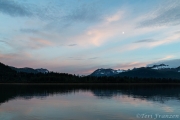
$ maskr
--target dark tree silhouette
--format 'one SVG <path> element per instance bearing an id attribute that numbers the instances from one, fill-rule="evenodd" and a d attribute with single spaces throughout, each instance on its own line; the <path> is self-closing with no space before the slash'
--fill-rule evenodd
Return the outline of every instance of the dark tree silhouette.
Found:
<path id="1" fill-rule="evenodd" d="M 180 83 L 180 81 L 179 79 L 169 78 L 165 77 L 165 78 L 155 77 L 149 78 L 151 77 L 140 77 L 130 76 L 128 73 L 126 77 L 125 75 L 127 74 L 124 74 L 124 76 L 104 76 L 100 77 L 90 76 L 81 76 L 73 75 L 65 73 L 57 73 L 53 72 L 47 73 L 34 73 L 16 72 L 16 71 L 11 69 L 10 67 L 0 63 L 0 83 Z M 144 71 L 142 71 L 143 73 L 144 75 Z"/>

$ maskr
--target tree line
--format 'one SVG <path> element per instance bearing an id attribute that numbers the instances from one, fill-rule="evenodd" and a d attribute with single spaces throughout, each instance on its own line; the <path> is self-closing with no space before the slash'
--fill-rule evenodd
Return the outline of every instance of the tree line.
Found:
<path id="1" fill-rule="evenodd" d="M 1 74 L 0 77 L 0 82 L 3 83 L 180 83 L 180 80 L 176 79 L 166 78 L 146 78 L 130 77 L 126 76 L 122 77 L 115 76 L 117 77 L 111 76 L 96 77 L 94 76 L 81 76 L 64 73 L 56 73 L 52 72 L 44 74 L 42 73 L 35 74 L 31 73 L 21 73 L 13 72 L 9 74 Z"/>
<path id="2" fill-rule="evenodd" d="M 0 63 L 0 83 L 180 83 L 180 80 L 178 79 L 166 78 L 154 78 L 156 77 L 150 78 L 140 78 L 136 77 L 120 76 L 105 76 L 101 77 L 89 76 L 81 76 L 64 73 L 57 73 L 53 72 L 45 73 L 38 73 L 36 74 L 32 73 L 18 72 L 14 70 L 12 70 L 9 66 L 3 65 L 5 64 Z"/>

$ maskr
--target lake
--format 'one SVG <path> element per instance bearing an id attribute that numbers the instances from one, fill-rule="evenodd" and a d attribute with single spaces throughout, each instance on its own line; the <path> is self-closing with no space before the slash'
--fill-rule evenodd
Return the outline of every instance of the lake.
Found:
<path id="1" fill-rule="evenodd" d="M 0 120 L 145 120 L 149 120 L 153 119 L 162 120 L 180 120 L 180 86 L 172 85 L 119 85 L 115 86 L 91 85 L 87 86 L 59 85 L 0 85 Z"/>

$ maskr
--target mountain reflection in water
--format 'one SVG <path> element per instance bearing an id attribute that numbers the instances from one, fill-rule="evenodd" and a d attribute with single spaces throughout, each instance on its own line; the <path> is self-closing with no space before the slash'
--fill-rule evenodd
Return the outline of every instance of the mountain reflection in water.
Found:
<path id="1" fill-rule="evenodd" d="M 55 85 L 0 85 L 0 120 L 141 120 L 144 119 L 136 116 L 138 115 L 141 117 L 142 114 L 152 115 L 153 118 L 148 118 L 147 120 L 151 119 L 155 119 L 155 114 L 166 115 L 166 114 L 179 115 L 180 105 L 180 87 L 177 85 L 133 85 L 125 85 L 105 86 L 91 85 L 87 86 Z M 176 120 L 180 119 L 180 116 L 178 119 L 176 118 L 170 120 Z M 164 120 L 162 117 L 157 120 Z"/>
<path id="2" fill-rule="evenodd" d="M 167 101 L 173 99 L 180 100 L 180 86 L 176 85 L 133 85 L 105 86 L 74 86 L 69 85 L 65 86 L 53 85 L 0 85 L 0 103 L 3 103 L 13 99 L 19 98 L 30 99 L 34 97 L 39 98 L 44 98 L 51 95 L 62 94 L 67 94 L 74 93 L 80 91 L 88 91 L 92 93 L 95 96 L 100 99 L 107 98 L 111 98 L 115 96 L 124 95 L 126 95 L 133 98 L 146 99 L 146 100 L 162 102 Z"/>

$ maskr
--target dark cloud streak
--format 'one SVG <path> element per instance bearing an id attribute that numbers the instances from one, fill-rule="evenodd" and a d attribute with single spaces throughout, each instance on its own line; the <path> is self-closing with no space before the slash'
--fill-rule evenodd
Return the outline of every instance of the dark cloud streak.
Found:
<path id="1" fill-rule="evenodd" d="M 71 44 L 67 45 L 72 47 L 73 46 L 77 46 L 77 44 Z"/>
<path id="2" fill-rule="evenodd" d="M 179 0 L 176 0 L 172 1 L 168 1 L 170 2 L 168 6 L 168 3 L 161 5 L 163 6 L 167 6 L 162 8 L 161 8 L 154 13 L 156 14 L 153 14 L 157 17 L 151 18 L 147 18 L 149 19 L 143 20 L 143 21 L 139 23 L 138 27 L 147 27 L 162 26 L 167 26 L 172 25 L 170 26 L 179 25 L 180 23 L 180 2 Z M 154 12 L 153 10 L 152 13 Z"/>
<path id="3" fill-rule="evenodd" d="M 20 4 L 20 3 L 13 0 L 0 0 L 0 12 L 11 16 L 14 17 L 36 17 L 42 20 L 52 20 L 59 19 L 60 17 L 58 13 L 60 12 L 58 8 L 59 7 L 50 6 L 52 5 L 44 6 L 33 4 L 26 3 Z"/>
<path id="4" fill-rule="evenodd" d="M 91 57 L 93 58 L 88 58 L 91 59 L 97 59 L 99 57 Z"/>
<path id="5" fill-rule="evenodd" d="M 32 16 L 33 14 L 29 11 L 28 10 L 26 6 L 23 6 L 14 1 L 10 0 L 0 0 L 0 12 L 5 13 L 3 14 L 7 14 L 14 17 L 15 16 Z"/>
<path id="6" fill-rule="evenodd" d="M 5 43 L 5 44 L 9 45 L 11 44 L 3 40 L 0 40 L 1 43 Z"/>
<path id="7" fill-rule="evenodd" d="M 92 3 L 88 3 L 90 4 L 82 4 L 75 8 L 71 10 L 68 14 L 63 17 L 66 20 L 73 22 L 96 22 L 100 20 L 101 18 L 100 12 L 96 5 Z"/>
<path id="8" fill-rule="evenodd" d="M 39 31 L 35 29 L 20 29 L 20 32 L 27 33 L 38 33 Z"/>
<path id="9" fill-rule="evenodd" d="M 175 34 L 180 34 L 180 31 L 176 31 L 176 32 L 173 33 Z"/>
<path id="10" fill-rule="evenodd" d="M 146 43 L 151 42 L 155 42 L 155 40 L 151 39 L 142 39 L 144 40 L 140 40 L 133 42 L 136 43 L 143 43 L 148 42 Z"/>

